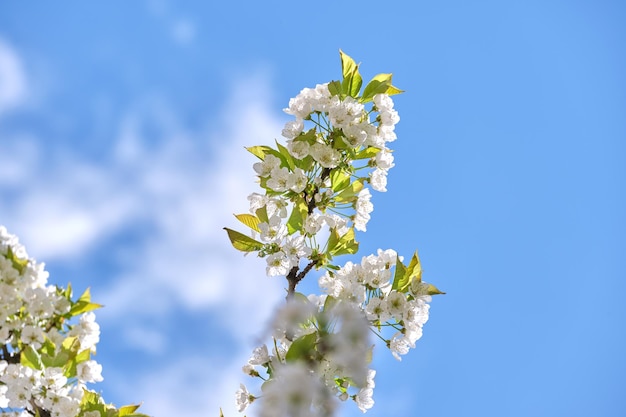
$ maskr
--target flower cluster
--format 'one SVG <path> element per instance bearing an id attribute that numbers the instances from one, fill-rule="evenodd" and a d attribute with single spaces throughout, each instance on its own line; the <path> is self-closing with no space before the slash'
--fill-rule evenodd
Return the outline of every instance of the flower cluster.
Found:
<path id="1" fill-rule="evenodd" d="M 348 262 L 336 272 L 328 272 L 319 279 L 319 285 L 328 296 L 354 304 L 363 309 L 370 324 L 398 360 L 411 348 L 415 348 L 415 343 L 422 335 L 422 328 L 428 319 L 431 294 L 439 293 L 434 286 L 421 282 L 421 268 L 416 253 L 413 258 L 414 270 L 408 282 L 402 275 L 397 273 L 392 278 L 392 269 L 399 259 L 395 251 L 391 250 L 379 250 L 377 255 L 363 257 L 360 264 Z M 391 329 L 395 332 L 390 339 L 383 338 L 382 329 Z"/>
<path id="2" fill-rule="evenodd" d="M 114 407 L 105 405 L 99 395 L 87 389 L 86 384 L 102 381 L 102 366 L 90 357 L 96 352 L 100 331 L 93 310 L 101 306 L 91 303 L 89 289 L 77 300 L 73 300 L 71 288 L 64 289 L 47 283 L 48 275 L 42 264 L 29 257 L 14 235 L 9 234 L 4 226 L 0 226 L 0 408 L 2 413 L 18 416 L 91 417 L 120 415 Z"/>
<path id="3" fill-rule="evenodd" d="M 327 296 L 317 297 L 312 295 L 307 298 L 303 296 L 292 299 L 276 312 L 272 325 L 272 337 L 274 344 L 271 352 L 265 344 L 256 348 L 242 371 L 248 375 L 269 381 L 264 387 L 261 415 L 275 416 L 300 415 L 331 415 L 339 400 L 344 401 L 352 398 L 363 412 L 371 408 L 375 371 L 368 368 L 372 345 L 369 339 L 369 324 L 359 308 L 350 303 L 342 302 Z M 250 394 L 242 383 L 236 400 L 240 412 L 257 398 Z M 296 374 L 301 375 L 300 383 L 286 381 Z M 299 398 L 299 403 L 295 404 L 293 398 Z M 300 410 L 298 415 L 293 412 L 296 408 Z M 286 396 L 285 389 L 292 390 Z"/>
<path id="4" fill-rule="evenodd" d="M 259 235 L 262 255 L 267 255 L 267 276 L 285 275 L 299 264 L 300 259 L 318 256 L 320 249 L 315 237 L 322 230 L 330 230 L 342 237 L 353 227 L 364 232 L 372 211 L 371 194 L 364 184 L 369 182 L 374 190 L 386 191 L 388 169 L 394 166 L 391 150 L 385 144 L 396 139 L 394 128 L 399 119 L 389 95 L 382 93 L 374 95 L 371 110 L 366 110 L 365 105 L 350 96 L 343 99 L 330 93 L 329 84 L 322 84 L 313 89 L 304 89 L 298 96 L 291 100 L 286 112 L 295 116 L 295 121 L 287 122 L 282 134 L 288 139 L 285 148 L 280 144 L 278 151 L 267 147 L 254 147 L 249 150 L 262 159 L 253 166 L 265 194 L 253 193 L 248 197 L 251 215 L 245 219 Z M 313 127 L 306 132 L 302 131 L 309 122 Z M 365 169 L 370 170 L 365 176 L 358 176 Z M 293 205 L 294 209 L 290 215 L 287 209 Z M 374 122 L 370 121 L 371 114 L 376 114 Z"/>
<path id="5" fill-rule="evenodd" d="M 287 303 L 275 313 L 271 328 L 272 343 L 258 346 L 243 369 L 247 375 L 264 380 L 261 397 L 255 396 L 241 383 L 236 402 L 240 412 L 260 398 L 260 416 L 331 416 L 339 402 L 352 399 L 363 413 L 373 406 L 374 370 L 369 369 L 374 344 L 369 337 L 374 334 L 383 341 L 397 359 L 408 352 L 422 335 L 422 328 L 428 317 L 431 295 L 441 293 L 435 286 L 422 282 L 421 264 L 416 252 L 407 266 L 394 250 L 379 250 L 377 254 L 363 257 L 360 263 L 347 262 L 342 267 L 333 263 L 336 256 L 356 253 L 359 249 L 354 230 L 365 231 L 373 208 L 368 184 L 376 191 L 386 191 L 388 170 L 394 166 L 394 158 L 387 144 L 396 140 L 395 126 L 400 120 L 390 96 L 402 92 L 391 84 L 391 74 L 379 74 L 370 81 L 361 93 L 362 79 L 353 60 L 341 52 L 343 80 L 303 89 L 290 103 L 285 111 L 296 119 L 286 123 L 282 132 L 287 143 L 247 148 L 261 160 L 253 165 L 263 192 L 248 196 L 250 213 L 235 215 L 252 233 L 248 235 L 226 228 L 230 241 L 236 249 L 266 257 L 268 276 L 285 276 L 288 283 Z M 313 268 L 326 270 L 318 282 L 323 294 L 305 296 L 296 292 L 296 286 Z"/>

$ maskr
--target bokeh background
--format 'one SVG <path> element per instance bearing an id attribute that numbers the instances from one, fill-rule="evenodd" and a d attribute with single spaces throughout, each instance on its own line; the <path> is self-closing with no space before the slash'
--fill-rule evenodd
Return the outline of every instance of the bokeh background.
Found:
<path id="1" fill-rule="evenodd" d="M 284 296 L 284 281 L 265 277 L 263 261 L 232 250 L 221 227 L 237 225 L 231 214 L 247 211 L 247 195 L 255 189 L 252 157 L 242 147 L 274 142 L 288 117 L 281 111 L 302 88 L 340 78 L 339 48 L 361 63 L 365 80 L 381 72 L 394 72 L 394 84 L 407 91 L 395 100 L 401 119 L 387 194 L 376 193 L 368 232 L 360 235 L 362 256 L 389 247 L 408 257 L 419 248 L 425 279 L 448 293 L 432 300 L 431 317 L 416 348 L 399 363 L 381 346 L 375 351 L 376 404 L 368 416 L 626 416 L 626 239 L 626 2 L 599 0 L 341 2 L 116 0 L 60 2 L 0 2 L 0 223 L 19 236 L 31 255 L 46 263 L 53 283 L 71 283 L 79 291 L 91 286 L 93 298 L 107 306 L 97 313 L 102 332 L 97 358 L 103 365 L 105 381 L 97 386 L 108 400 L 120 405 L 143 400 L 143 411 L 156 416 L 216 416 L 221 405 L 227 417 L 235 415 L 233 393 L 247 378 L 239 370 L 265 332 L 266 320 Z M 361 415 L 353 403 L 345 405 L 342 416 Z M 317 282 L 311 277 L 305 289 L 313 291 Z"/>

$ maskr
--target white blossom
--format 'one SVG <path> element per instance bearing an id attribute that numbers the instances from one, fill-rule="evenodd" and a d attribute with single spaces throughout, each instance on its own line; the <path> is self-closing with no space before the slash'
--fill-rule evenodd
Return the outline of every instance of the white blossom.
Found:
<path id="1" fill-rule="evenodd" d="M 263 177 L 267 177 L 272 171 L 280 166 L 280 159 L 273 155 L 267 154 L 262 162 L 258 162 L 253 165 L 254 170 L 259 176 Z"/>
<path id="2" fill-rule="evenodd" d="M 240 388 L 236 391 L 236 399 L 235 403 L 239 412 L 243 412 L 253 400 L 256 398 L 250 394 L 244 384 L 240 384 Z"/>
<path id="3" fill-rule="evenodd" d="M 96 382 L 100 382 L 104 379 L 101 374 L 102 370 L 102 366 L 94 360 L 88 360 L 77 365 L 77 378 L 84 382 L 90 382 L 92 383 Z"/>
<path id="4" fill-rule="evenodd" d="M 354 220 L 354 225 L 356 229 L 362 231 L 366 231 L 366 225 L 370 218 L 370 214 L 373 210 L 373 206 L 370 200 L 372 195 L 366 187 L 359 192 L 357 200 L 355 204 L 355 208 L 356 212 Z"/>
<path id="5" fill-rule="evenodd" d="M 324 168 L 333 168 L 337 166 L 340 160 L 341 156 L 340 152 L 330 146 L 321 143 L 317 143 L 310 147 L 309 152 L 312 157 Z"/>
<path id="6" fill-rule="evenodd" d="M 266 185 L 272 190 L 278 192 L 282 192 L 286 191 L 289 187 L 289 181 L 290 173 L 288 169 L 284 167 L 276 167 L 271 170 Z"/>
<path id="7" fill-rule="evenodd" d="M 279 252 L 272 254 L 267 257 L 267 265 L 266 272 L 268 276 L 286 276 L 291 267 L 291 262 L 284 252 L 280 251 Z"/>
<path id="8" fill-rule="evenodd" d="M 282 132 L 282 136 L 288 139 L 292 139 L 299 135 L 302 131 L 304 127 L 304 121 L 300 118 L 295 119 L 297 120 L 287 122 Z"/>
<path id="9" fill-rule="evenodd" d="M 386 187 L 387 183 L 387 173 L 384 169 L 377 168 L 372 172 L 370 174 L 370 182 L 374 190 L 381 192 L 387 191 Z"/>

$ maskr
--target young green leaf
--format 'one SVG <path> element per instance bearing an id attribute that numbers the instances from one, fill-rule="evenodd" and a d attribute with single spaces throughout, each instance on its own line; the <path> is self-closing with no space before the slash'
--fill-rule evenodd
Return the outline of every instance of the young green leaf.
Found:
<path id="1" fill-rule="evenodd" d="M 88 287 L 84 292 L 79 298 L 72 306 L 69 313 L 72 316 L 74 316 L 90 311 L 103 307 L 101 304 L 91 303 L 90 289 Z"/>
<path id="2" fill-rule="evenodd" d="M 259 158 L 259 159 L 264 160 L 267 153 L 272 150 L 270 147 L 266 146 L 255 146 L 251 147 L 246 147 L 245 149 L 249 151 L 251 153 Z"/>
<path id="3" fill-rule="evenodd" d="M 359 179 L 354 181 L 346 188 L 342 191 L 334 198 L 337 203 L 347 203 L 351 202 L 355 199 L 357 194 L 363 189 L 363 179 Z"/>
<path id="4" fill-rule="evenodd" d="M 257 251 L 263 248 L 263 244 L 248 236 L 241 233 L 228 228 L 224 228 L 227 232 L 232 245 L 236 249 L 244 252 L 248 252 Z"/>
<path id="5" fill-rule="evenodd" d="M 62 350 L 55 355 L 41 355 L 42 362 L 46 368 L 55 367 L 62 368 L 70 360 L 70 356 L 68 352 L 64 350 Z"/>
<path id="6" fill-rule="evenodd" d="M 260 221 L 256 216 L 249 214 L 239 214 L 234 216 L 245 225 L 252 229 L 253 230 L 260 233 L 259 225 Z"/>
<path id="7" fill-rule="evenodd" d="M 20 355 L 20 364 L 37 370 L 43 370 L 43 365 L 40 354 L 29 344 L 27 347 L 23 349 Z"/>
<path id="8" fill-rule="evenodd" d="M 404 91 L 405 90 L 401 90 L 392 85 L 389 85 L 387 89 L 386 94 L 390 96 L 403 93 Z"/>
<path id="9" fill-rule="evenodd" d="M 285 357 L 286 361 L 291 362 L 298 360 L 308 360 L 313 359 L 314 355 L 314 348 L 317 341 L 317 333 L 310 333 L 299 338 L 293 341 L 287 352 Z"/>
<path id="10" fill-rule="evenodd" d="M 358 71 L 358 66 L 352 58 L 340 50 L 340 54 L 342 66 L 342 73 L 343 77 L 342 86 L 342 91 L 344 95 L 350 96 L 355 98 L 358 97 L 362 84 L 362 78 Z"/>
<path id="11" fill-rule="evenodd" d="M 329 238 L 328 253 L 333 256 L 336 256 L 346 254 L 355 254 L 358 250 L 358 242 L 355 241 L 355 235 L 354 228 L 350 228 L 331 248 L 331 239 L 335 240 L 337 237 L 333 238 L 333 233 L 331 233 L 331 237 Z M 337 233 L 335 230 L 334 232 L 335 236 Z"/>
<path id="12" fill-rule="evenodd" d="M 119 417 L 123 417 L 133 415 L 136 410 L 141 406 L 139 405 L 127 405 L 119 408 L 118 413 L 119 411 Z"/>
<path id="13" fill-rule="evenodd" d="M 442 294 L 446 294 L 446 293 L 441 291 L 436 287 L 432 284 L 427 284 L 427 290 L 426 290 L 428 295 L 435 295 Z"/>
<path id="14" fill-rule="evenodd" d="M 354 158 L 353 159 L 355 160 L 368 159 L 376 156 L 381 150 L 378 148 L 370 146 L 366 148 L 355 154 Z"/>
<path id="15" fill-rule="evenodd" d="M 341 96 L 342 87 L 341 82 L 337 81 L 331 81 L 328 85 L 329 93 L 330 91 L 331 96 Z"/>
<path id="16" fill-rule="evenodd" d="M 407 267 L 403 264 L 398 255 L 396 262 L 396 266 L 392 288 L 394 290 L 400 291 L 400 288 L 408 288 L 410 282 L 410 278 L 407 273 Z"/>
<path id="17" fill-rule="evenodd" d="M 269 223 L 269 218 L 267 212 L 266 206 L 263 206 L 255 211 L 256 216 L 258 217 L 261 222 L 265 223 Z"/>
<path id="18" fill-rule="evenodd" d="M 334 192 L 338 192 L 344 189 L 350 185 L 350 175 L 346 173 L 343 169 L 339 168 L 335 168 L 331 170 L 330 175 L 331 183 L 331 187 Z"/>
<path id="19" fill-rule="evenodd" d="M 276 141 L 276 144 L 278 148 L 283 166 L 285 166 L 290 169 L 289 170 L 293 172 L 295 167 L 294 161 L 293 158 L 288 149 Z"/>
<path id="20" fill-rule="evenodd" d="M 418 252 L 416 251 L 413 256 L 407 268 L 407 275 L 409 279 L 415 277 L 419 283 L 421 282 L 422 276 L 422 272 L 421 263 L 419 259 Z"/>
<path id="21" fill-rule="evenodd" d="M 287 223 L 288 233 L 291 235 L 297 231 L 302 229 L 304 218 L 306 218 L 308 211 L 306 203 L 302 197 L 298 196 L 295 201 L 293 209 Z"/>

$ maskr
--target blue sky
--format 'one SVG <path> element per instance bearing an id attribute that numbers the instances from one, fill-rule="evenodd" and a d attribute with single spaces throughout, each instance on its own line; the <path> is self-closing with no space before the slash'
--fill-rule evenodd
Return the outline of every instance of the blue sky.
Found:
<path id="1" fill-rule="evenodd" d="M 339 48 L 359 62 L 365 79 L 381 72 L 393 72 L 395 84 L 407 92 L 395 100 L 401 119 L 387 194 L 374 193 L 372 220 L 360 238 L 363 256 L 381 248 L 393 248 L 407 257 L 419 248 L 426 279 L 448 293 L 433 300 L 430 319 L 416 348 L 399 363 L 383 348 L 376 351 L 376 404 L 368 416 L 622 416 L 626 411 L 626 317 L 624 261 L 626 257 L 626 54 L 626 7 L 621 1 L 429 2 L 282 2 L 120 1 L 103 2 L 0 3 L 0 223 L 19 236 L 32 256 L 46 263 L 53 282 L 92 288 L 93 298 L 107 305 L 97 316 L 103 330 L 97 357 L 104 367 L 103 395 L 116 404 L 144 401 L 145 412 L 155 415 L 217 415 L 219 405 L 234 416 L 233 393 L 246 378 L 239 370 L 262 333 L 266 318 L 283 297 L 283 281 L 265 277 L 263 263 L 232 250 L 221 227 L 235 224 L 230 214 L 247 210 L 246 196 L 254 190 L 253 161 L 242 146 L 273 143 L 287 118 L 281 111 L 300 89 L 340 77 Z M 341 415 L 361 415 L 349 403 Z"/>

